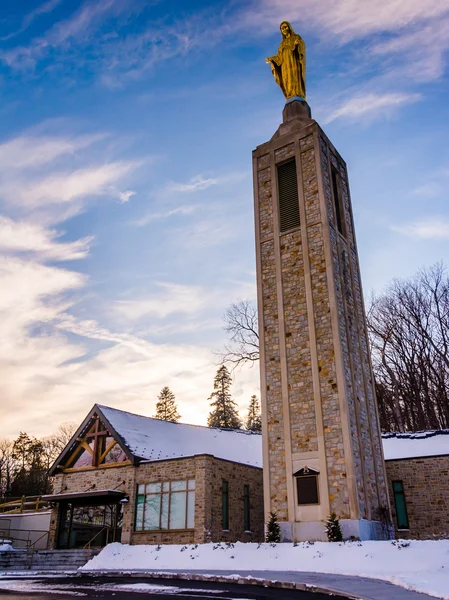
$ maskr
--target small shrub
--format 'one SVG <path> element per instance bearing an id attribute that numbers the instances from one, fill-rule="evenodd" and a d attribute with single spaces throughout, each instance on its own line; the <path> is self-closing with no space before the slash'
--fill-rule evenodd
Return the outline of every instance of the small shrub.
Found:
<path id="1" fill-rule="evenodd" d="M 271 511 L 269 515 L 269 519 L 267 524 L 266 535 L 266 542 L 277 543 L 281 541 L 281 532 L 279 524 L 277 519 L 277 515 L 275 512 Z"/>
<path id="2" fill-rule="evenodd" d="M 334 512 L 327 518 L 325 531 L 329 542 L 339 542 L 343 541 L 343 537 L 340 525 L 339 520 Z"/>

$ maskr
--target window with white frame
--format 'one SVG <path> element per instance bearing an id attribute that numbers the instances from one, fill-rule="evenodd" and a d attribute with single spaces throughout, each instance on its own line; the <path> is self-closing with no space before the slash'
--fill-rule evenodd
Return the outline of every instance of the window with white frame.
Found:
<path id="1" fill-rule="evenodd" d="M 159 482 L 138 485 L 137 492 L 135 523 L 135 531 L 161 530 L 194 529 L 195 487 L 195 479 Z"/>

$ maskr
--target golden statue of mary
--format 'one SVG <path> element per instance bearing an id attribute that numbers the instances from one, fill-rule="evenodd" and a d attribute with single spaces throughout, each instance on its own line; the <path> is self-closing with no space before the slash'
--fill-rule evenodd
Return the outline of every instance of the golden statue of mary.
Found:
<path id="1" fill-rule="evenodd" d="M 305 64 L 306 60 L 305 51 L 305 44 L 303 40 L 299 35 L 295 33 L 289 22 L 284 21 L 280 24 L 280 28 L 282 35 L 282 40 L 276 55 L 266 59 L 266 62 L 271 64 L 272 72 L 276 82 L 282 90 L 287 101 L 292 98 L 296 97 L 300 97 L 305 100 L 306 96 L 305 81 Z"/>

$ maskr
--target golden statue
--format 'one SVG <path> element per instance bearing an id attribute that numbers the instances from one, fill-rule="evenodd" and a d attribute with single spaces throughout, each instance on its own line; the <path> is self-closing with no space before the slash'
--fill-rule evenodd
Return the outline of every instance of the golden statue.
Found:
<path id="1" fill-rule="evenodd" d="M 305 44 L 303 40 L 299 35 L 295 33 L 289 22 L 283 21 L 280 25 L 280 29 L 283 37 L 277 55 L 266 58 L 266 62 L 271 64 L 272 72 L 276 82 L 282 90 L 287 101 L 292 98 L 296 97 L 300 97 L 305 100 L 306 95 L 305 82 Z"/>

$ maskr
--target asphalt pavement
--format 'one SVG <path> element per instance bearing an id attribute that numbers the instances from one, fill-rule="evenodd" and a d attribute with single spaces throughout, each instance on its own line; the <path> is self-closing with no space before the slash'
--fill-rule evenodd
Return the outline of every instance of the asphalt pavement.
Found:
<path id="1" fill-rule="evenodd" d="M 155 600 L 182 600 L 194 599 L 215 600 L 329 600 L 329 594 L 283 589 L 241 584 L 178 580 L 174 579 L 164 580 L 145 577 L 87 577 L 83 577 L 31 578 L 15 578 L 1 577 L 0 582 L 0 597 L 5 597 L 5 600 L 67 600 L 71 598 L 93 598 L 107 600 L 141 600 L 145 597 Z M 337 596 L 333 596 L 333 600 L 348 600 Z"/>

